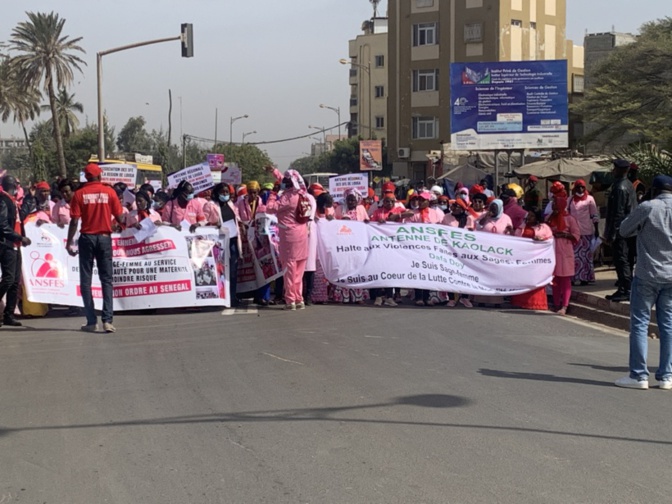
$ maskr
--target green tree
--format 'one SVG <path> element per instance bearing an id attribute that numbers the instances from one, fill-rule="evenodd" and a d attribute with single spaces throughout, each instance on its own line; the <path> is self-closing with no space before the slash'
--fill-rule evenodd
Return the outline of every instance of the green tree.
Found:
<path id="1" fill-rule="evenodd" d="M 73 52 L 86 52 L 78 44 L 82 37 L 71 39 L 62 33 L 65 20 L 53 12 L 48 14 L 27 12 L 28 21 L 21 22 L 12 30 L 10 49 L 19 54 L 11 60 L 19 78 L 29 86 L 39 87 L 41 82 L 48 95 L 53 121 L 53 127 L 60 173 L 64 178 L 67 174 L 61 128 L 58 119 L 57 102 L 55 88 L 67 88 L 74 79 L 74 70 L 82 71 L 80 65 L 87 64 Z"/>
<path id="2" fill-rule="evenodd" d="M 126 153 L 140 153 L 147 154 L 152 151 L 152 142 L 148 133 L 145 129 L 146 121 L 141 115 L 136 117 L 131 117 L 120 131 L 116 143 L 119 150 Z"/>
<path id="3" fill-rule="evenodd" d="M 82 104 L 74 100 L 75 94 L 69 94 L 65 88 L 61 88 L 56 99 L 56 108 L 62 134 L 64 138 L 68 138 L 72 133 L 76 131 L 79 126 L 79 120 L 75 114 L 75 112 L 83 113 L 84 109 Z M 48 111 L 51 109 L 50 105 L 42 105 L 42 111 Z M 46 122 L 52 127 L 52 118 Z"/>
<path id="4" fill-rule="evenodd" d="M 583 140 L 591 141 L 599 137 L 604 138 L 607 143 L 628 133 L 638 135 L 647 141 L 651 141 L 666 149 L 672 149 L 672 18 L 668 18 L 644 24 L 641 29 L 640 35 L 634 43 L 616 48 L 594 71 L 595 85 L 586 90 L 585 99 L 572 110 L 584 116 L 584 121 L 598 124 L 599 128 Z"/>
<path id="5" fill-rule="evenodd" d="M 15 123 L 18 122 L 22 128 L 27 145 L 31 156 L 32 156 L 32 149 L 30 140 L 24 123 L 29 120 L 33 120 L 39 115 L 40 111 L 39 103 L 41 99 L 41 95 L 38 89 L 32 86 L 25 86 L 19 80 L 8 58 L 3 58 L 0 55 L 0 121 L 7 122 L 11 115 Z"/>
<path id="6" fill-rule="evenodd" d="M 638 176 L 649 188 L 654 176 L 661 174 L 672 175 L 672 155 L 666 151 L 663 151 L 656 146 L 649 143 L 638 143 L 629 146 L 615 154 L 616 157 L 630 160 L 639 166 Z"/>
<path id="7" fill-rule="evenodd" d="M 308 174 L 318 172 L 320 171 L 320 158 L 317 156 L 306 156 L 295 160 L 291 163 L 291 167 L 296 170 L 303 175 L 304 174 Z"/>
<path id="8" fill-rule="evenodd" d="M 257 180 L 261 183 L 266 182 L 273 181 L 272 177 L 264 171 L 264 167 L 273 163 L 266 152 L 251 144 L 235 145 L 237 144 L 218 144 L 213 152 L 224 154 L 226 162 L 237 163 L 242 171 L 243 181 Z"/>

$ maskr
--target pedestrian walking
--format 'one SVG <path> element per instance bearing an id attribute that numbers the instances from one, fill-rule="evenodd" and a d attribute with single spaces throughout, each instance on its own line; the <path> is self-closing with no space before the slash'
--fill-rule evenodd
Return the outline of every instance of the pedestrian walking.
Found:
<path id="1" fill-rule="evenodd" d="M 112 222 L 113 218 L 121 225 L 122 208 L 114 189 L 101 183 L 102 170 L 97 164 L 91 163 L 86 166 L 84 173 L 87 182 L 76 191 L 70 203 L 71 216 L 66 247 L 69 254 L 73 256 L 79 254 L 80 286 L 87 323 L 80 328 L 84 332 L 96 332 L 98 328 L 91 287 L 94 259 L 97 266 L 102 289 L 103 302 L 102 319 L 104 332 L 114 333 L 113 318 L 113 282 Z M 81 227 L 77 250 L 73 248 L 73 241 L 81 218 Z"/>
<path id="2" fill-rule="evenodd" d="M 628 216 L 620 225 L 619 234 L 624 237 L 637 236 L 637 262 L 630 300 L 630 338 L 629 375 L 619 379 L 615 383 L 618 387 L 641 389 L 649 389 L 649 373 L 647 365 L 648 331 L 652 309 L 655 305 L 657 321 L 660 332 L 660 357 L 659 366 L 655 374 L 660 389 L 667 390 L 672 389 L 672 263 L 670 259 L 672 255 L 672 176 L 658 176 L 653 179 L 652 190 L 653 200 L 643 203 Z"/>
<path id="3" fill-rule="evenodd" d="M 12 176 L 4 176 L 1 184 L 3 190 L 0 194 L 0 268 L 1 272 L 0 285 L 0 299 L 6 295 L 6 302 L 2 321 L 0 325 L 15 326 L 22 326 L 21 322 L 16 319 L 14 313 L 18 299 L 18 290 L 21 277 L 21 254 L 19 248 L 23 246 L 30 246 L 31 240 L 23 235 L 16 199 L 17 189 L 17 180 Z"/>

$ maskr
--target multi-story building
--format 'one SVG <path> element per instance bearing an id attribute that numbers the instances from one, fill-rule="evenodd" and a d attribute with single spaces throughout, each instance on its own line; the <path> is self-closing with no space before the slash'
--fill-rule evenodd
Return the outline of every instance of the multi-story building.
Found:
<path id="1" fill-rule="evenodd" d="M 375 17 L 370 20 L 364 22 L 362 26 L 363 34 L 349 41 L 349 58 L 351 65 L 349 79 L 351 89 L 350 104 L 350 125 L 348 133 L 348 137 L 359 136 L 366 138 L 387 139 L 388 55 L 388 18 Z"/>
<path id="2" fill-rule="evenodd" d="M 584 39 L 584 45 L 585 89 L 591 89 L 594 85 L 596 68 L 618 47 L 630 44 L 636 41 L 636 36 L 628 33 L 611 32 L 587 34 Z M 605 153 L 610 153 L 614 150 L 637 141 L 639 137 L 630 133 L 618 139 L 609 139 L 605 137 L 599 137 L 583 146 L 582 151 L 586 154 L 591 155 Z M 600 126 L 594 123 L 584 123 L 582 132 L 589 138 Z"/>
<path id="3" fill-rule="evenodd" d="M 6 151 L 13 149 L 27 149 L 27 145 L 25 139 L 13 138 L 0 138 L 0 154 Z"/>
<path id="4" fill-rule="evenodd" d="M 476 62 L 567 59 L 570 90 L 574 79 L 582 78 L 583 56 L 581 50 L 565 39 L 566 15 L 566 0 L 389 0 L 388 64 L 389 78 L 387 141 L 394 174 L 415 179 L 425 179 L 428 170 L 427 154 L 432 151 L 449 149 L 450 136 L 450 64 L 454 62 Z"/>

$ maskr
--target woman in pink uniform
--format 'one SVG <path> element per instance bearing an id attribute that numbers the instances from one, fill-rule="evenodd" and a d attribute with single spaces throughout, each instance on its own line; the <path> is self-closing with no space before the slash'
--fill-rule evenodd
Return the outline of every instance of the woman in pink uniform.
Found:
<path id="1" fill-rule="evenodd" d="M 304 180 L 296 170 L 287 170 L 283 176 L 280 171 L 272 167 L 267 167 L 267 171 L 271 172 L 281 184 L 281 194 L 271 193 L 266 208 L 267 213 L 277 215 L 279 231 L 279 253 L 281 262 L 286 268 L 284 279 L 284 296 L 287 310 L 305 309 L 302 291 L 302 281 L 308 255 L 308 232 L 307 223 L 298 223 L 297 218 L 297 208 L 301 197 L 307 194 Z"/>
<path id="2" fill-rule="evenodd" d="M 580 228 L 575 218 L 568 213 L 567 208 L 568 201 L 566 196 L 556 196 L 553 201 L 552 212 L 547 221 L 553 233 L 554 239 L 556 264 L 554 272 L 553 287 L 553 301 L 558 314 L 565 315 L 568 307 L 571 295 L 571 281 L 575 273 L 575 264 L 574 247 L 580 238 Z"/>

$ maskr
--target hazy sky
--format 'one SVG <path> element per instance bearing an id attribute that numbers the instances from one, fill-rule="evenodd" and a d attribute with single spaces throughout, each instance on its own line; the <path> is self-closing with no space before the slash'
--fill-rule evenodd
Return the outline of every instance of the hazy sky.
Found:
<path id="1" fill-rule="evenodd" d="M 104 56 L 103 103 L 111 123 L 119 131 L 130 116 L 143 115 L 150 130 L 168 127 L 168 88 L 173 94 L 173 143 L 178 141 L 180 132 L 206 138 L 215 138 L 215 109 L 219 109 L 218 139 L 229 141 L 230 117 L 248 114 L 250 118 L 237 121 L 233 127 L 233 141 L 240 141 L 244 132 L 258 131 L 246 138 L 248 142 L 282 139 L 310 133 L 309 125 L 327 127 L 337 125 L 337 113 L 319 107 L 320 102 L 341 109 L 341 122 L 348 121 L 348 68 L 337 61 L 348 56 L 348 40 L 359 34 L 362 22 L 372 15 L 369 0 L 58 0 L 2 0 L 0 20 L 0 40 L 8 41 L 13 26 L 26 19 L 25 11 L 57 12 L 66 19 L 65 33 L 73 37 L 81 36 L 87 63 L 83 75 L 77 75 L 72 91 L 83 105 L 89 122 L 96 122 L 96 72 L 95 55 L 99 51 L 135 42 L 178 35 L 181 22 L 194 23 L 195 58 L 181 58 L 179 41 Z M 581 45 L 586 30 L 591 33 L 611 31 L 636 32 L 642 23 L 671 14 L 671 0 L 567 0 L 567 37 Z M 306 139 L 263 147 L 281 168 L 286 168 L 291 161 L 308 153 L 313 140 Z M 22 136 L 19 129 L 11 123 L 0 124 L 0 136 Z M 385 12 L 387 2 L 383 0 L 379 11 Z"/>

